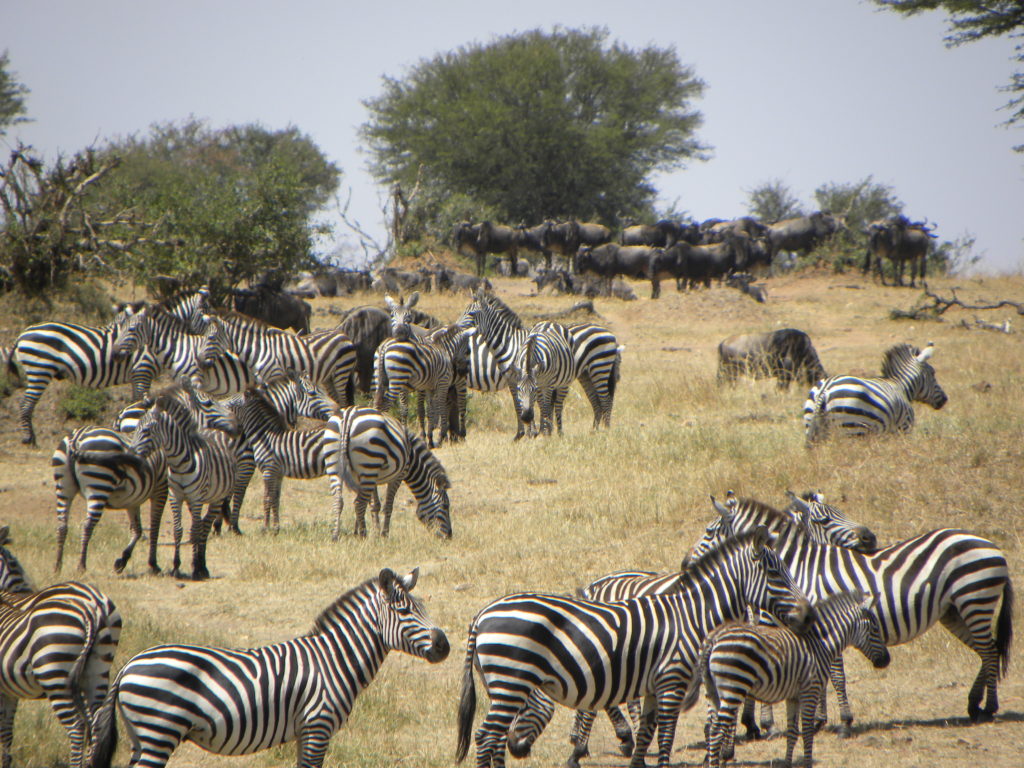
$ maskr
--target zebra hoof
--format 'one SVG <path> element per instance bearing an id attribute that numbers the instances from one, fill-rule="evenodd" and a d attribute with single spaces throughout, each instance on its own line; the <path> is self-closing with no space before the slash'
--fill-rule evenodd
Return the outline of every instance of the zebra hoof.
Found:
<path id="1" fill-rule="evenodd" d="M 813 732 L 816 734 L 822 731 L 827 724 L 827 720 L 819 719 L 815 719 L 813 727 Z M 840 726 L 840 731 L 842 730 L 842 726 Z M 849 733 L 846 734 L 849 735 Z"/>
<path id="2" fill-rule="evenodd" d="M 150 575 L 159 575 L 162 573 L 162 569 L 158 566 L 152 563 L 149 567 Z"/>
<path id="3" fill-rule="evenodd" d="M 114 562 L 113 568 L 115 573 L 122 573 L 127 565 L 127 560 L 119 557 Z"/>
<path id="4" fill-rule="evenodd" d="M 634 743 L 631 737 L 628 741 L 624 740 L 620 742 L 619 747 L 620 753 L 624 756 L 632 756 L 634 749 Z"/>
<path id="5" fill-rule="evenodd" d="M 844 722 L 838 726 L 837 731 L 837 737 L 844 739 L 852 737 L 852 732 L 850 723 Z"/>

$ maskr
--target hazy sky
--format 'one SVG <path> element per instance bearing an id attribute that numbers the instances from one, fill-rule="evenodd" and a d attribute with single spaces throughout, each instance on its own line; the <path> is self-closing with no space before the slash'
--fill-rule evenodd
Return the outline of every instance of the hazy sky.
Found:
<path id="1" fill-rule="evenodd" d="M 58 151 L 71 153 L 114 136 L 145 131 L 152 123 L 198 116 L 214 127 L 257 121 L 271 130 L 295 125 L 344 171 L 342 198 L 351 193 L 350 214 L 375 233 L 381 233 L 382 192 L 365 171 L 356 129 L 368 118 L 361 101 L 381 94 L 381 76 L 403 77 L 409 68 L 439 52 L 532 28 L 603 26 L 628 47 L 672 47 L 709 87 L 696 105 L 706 119 L 698 137 L 714 148 L 712 160 L 655 179 L 663 206 L 673 203 L 698 219 L 746 214 L 747 191 L 767 181 L 780 178 L 811 209 L 814 189 L 824 183 L 850 183 L 868 177 L 893 188 L 911 218 L 933 221 L 942 240 L 972 234 L 990 272 L 1024 269 L 1024 156 L 1011 152 L 1011 145 L 1024 143 L 1024 131 L 999 128 L 1007 95 L 996 90 L 1010 80 L 1012 44 L 1005 40 L 984 41 L 949 51 L 942 44 L 946 21 L 940 12 L 908 20 L 859 0 L 681 0 L 620 2 L 551 0 L 357 3 L 322 0 L 175 0 L 171 2 L 88 0 L 0 0 L 0 49 L 8 49 L 12 69 L 31 90 L 27 108 L 33 121 L 8 133 L 7 142 L 20 138 L 51 157 Z"/>

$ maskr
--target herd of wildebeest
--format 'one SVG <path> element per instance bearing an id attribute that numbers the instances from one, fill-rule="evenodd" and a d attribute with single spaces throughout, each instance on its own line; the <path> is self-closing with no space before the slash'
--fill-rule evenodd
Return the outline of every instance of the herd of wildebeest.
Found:
<path id="1" fill-rule="evenodd" d="M 183 501 L 192 515 L 193 577 L 206 577 L 205 539 L 221 518 L 236 528 L 244 487 L 257 467 L 264 477 L 264 526 L 276 530 L 282 478 L 330 477 L 338 537 L 343 486 L 356 493 L 356 534 L 366 535 L 365 508 L 383 509 L 386 536 L 396 491 L 404 483 L 414 493 L 419 520 L 444 539 L 453 536 L 447 474 L 434 452 L 443 440 L 466 438 L 466 389 L 511 392 L 518 437 L 561 433 L 561 404 L 570 385 L 578 381 L 594 410 L 594 427 L 609 426 L 624 351 L 608 328 L 592 323 L 524 322 L 483 277 L 438 269 L 324 272 L 288 290 L 270 280 L 234 293 L 234 310 L 212 309 L 204 289 L 156 304 L 126 306 L 106 329 L 51 321 L 26 329 L 1 355 L 13 382 L 34 393 L 21 423 L 30 438 L 34 402 L 53 378 L 100 387 L 168 374 L 176 383 L 123 409 L 116 425 L 82 427 L 63 440 L 52 458 L 60 517 L 58 570 L 71 500 L 80 493 L 88 504 L 79 567 L 84 569 L 89 535 L 105 509 L 128 509 L 133 538 L 114 566 L 123 570 L 141 533 L 140 504 L 150 501 L 150 567 L 154 572 L 162 508 L 169 496 L 175 516 L 175 574 Z M 595 712 L 608 711 L 632 768 L 641 768 L 656 732 L 659 768 L 667 768 L 677 716 L 694 705 L 702 685 L 711 703 L 706 730 L 709 765 L 718 766 L 730 757 L 740 709 L 750 734 L 757 735 L 749 703 L 787 701 L 786 764 L 801 732 L 808 766 L 829 680 L 840 697 L 843 736 L 852 722 L 842 664 L 842 651 L 852 644 L 879 668 L 890 660 L 886 647 L 909 641 L 939 621 L 981 657 L 981 668 L 967 698 L 971 721 L 991 720 L 998 708 L 996 688 L 1009 662 L 1013 597 L 1006 559 L 996 544 L 962 530 L 938 529 L 880 549 L 872 532 L 809 492 L 781 510 L 730 493 L 678 572 L 617 571 L 590 584 L 579 598 L 529 593 L 506 595 L 483 607 L 470 624 L 459 709 L 457 758 L 468 752 L 476 706 L 475 674 L 482 679 L 491 704 L 475 736 L 478 768 L 501 768 L 507 751 L 524 757 L 550 720 L 556 702 L 578 711 L 570 766 L 584 757 Z M 448 640 L 410 593 L 418 577 L 385 570 L 328 605 L 309 636 L 247 651 L 180 645 L 157 646 L 134 657 L 109 681 L 121 620 L 111 600 L 93 587 L 67 581 L 35 592 L 8 547 L 10 532 L 0 528 L 0 678 L 4 765 L 9 765 L 13 714 L 18 698 L 48 698 L 71 738 L 71 768 L 110 766 L 119 713 L 130 736 L 132 766 L 160 767 L 185 739 L 220 754 L 245 754 L 297 740 L 300 765 L 320 766 L 329 741 L 391 649 L 439 663 L 449 655 Z M 772 263 L 778 252 L 809 249 L 843 226 L 841 218 L 822 213 L 767 227 L 750 218 L 701 226 L 667 223 L 625 229 L 617 245 L 600 225 L 547 222 L 531 229 L 459 224 L 452 239 L 462 254 L 504 256 L 513 275 L 525 250 L 545 255 L 547 272 L 650 279 L 657 298 L 659 278 L 704 285 L 740 272 L 739 286 L 751 292 L 743 274 Z M 809 448 L 830 436 L 910 431 L 917 401 L 940 409 L 948 400 L 930 363 L 936 347 L 899 344 L 884 351 L 880 377 L 828 376 L 807 333 L 791 328 L 725 338 L 718 347 L 718 381 L 725 385 L 746 374 L 808 385 L 803 421 Z M 387 292 L 454 289 L 473 293 L 463 314 L 446 325 L 416 308 L 418 293 L 348 310 L 336 329 L 310 332 L 310 312 L 293 299 L 373 289 Z M 869 258 L 928 250 L 928 228 L 899 217 L 872 225 Z M 420 430 L 407 428 L 409 396 L 420 396 Z M 373 394 L 373 407 L 355 404 L 357 389 Z M 296 428 L 299 416 L 321 421 L 317 427 Z M 629 703 L 633 724 L 617 710 Z"/>

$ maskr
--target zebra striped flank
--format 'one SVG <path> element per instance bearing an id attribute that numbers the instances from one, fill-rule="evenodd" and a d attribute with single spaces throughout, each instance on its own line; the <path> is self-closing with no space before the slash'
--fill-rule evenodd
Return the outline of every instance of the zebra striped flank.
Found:
<path id="1" fill-rule="evenodd" d="M 814 599 L 822 599 L 837 590 L 858 590 L 879 596 L 873 611 L 879 619 L 886 644 L 890 646 L 910 642 L 939 621 L 981 658 L 981 666 L 968 694 L 968 715 L 972 721 L 990 720 L 998 710 L 997 684 L 1008 668 L 1013 631 L 1013 591 L 1006 557 L 995 543 L 960 529 L 940 528 L 880 549 L 870 555 L 813 540 L 793 517 L 751 500 L 740 500 L 725 526 L 720 518 L 710 524 L 693 551 L 700 551 L 721 537 L 750 530 L 752 526 L 766 526 L 779 537 L 776 548 L 801 588 Z M 980 705 L 984 694 L 986 701 L 984 711 Z"/>
<path id="2" fill-rule="evenodd" d="M 11 543 L 8 529 L 5 525 L 0 531 L 0 694 L 3 698 L 4 719 L 2 745 L 2 765 L 10 766 L 16 708 L 19 699 L 47 699 L 58 719 L 67 731 L 71 746 L 69 767 L 84 768 L 92 717 L 108 690 L 110 669 L 121 631 L 121 617 L 112 601 L 96 588 L 76 582 L 59 583 L 34 592 L 28 583 L 23 568 L 6 546 Z"/>
<path id="3" fill-rule="evenodd" d="M 297 740 L 298 766 L 321 766 L 332 736 L 347 721 L 357 697 L 372 681 L 392 649 L 437 664 L 447 657 L 450 647 L 444 632 L 429 619 L 422 603 L 411 594 L 417 580 L 417 569 L 402 578 L 386 567 L 378 576 L 346 592 L 320 614 L 309 634 L 273 645 L 246 650 L 183 645 L 160 645 L 136 655 L 123 667 L 96 717 L 92 768 L 109 768 L 116 743 L 116 713 L 119 709 L 132 747 L 130 765 L 162 768 L 182 741 L 188 740 L 206 750 L 220 755 L 245 755 Z"/>

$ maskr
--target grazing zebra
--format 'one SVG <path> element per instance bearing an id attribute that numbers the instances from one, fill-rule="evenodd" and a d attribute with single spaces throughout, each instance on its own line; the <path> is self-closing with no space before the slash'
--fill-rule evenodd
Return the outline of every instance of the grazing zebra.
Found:
<path id="1" fill-rule="evenodd" d="M 114 564 L 115 571 L 122 572 L 142 534 L 140 507 L 148 499 L 150 506 L 149 547 L 149 567 L 154 574 L 159 572 L 156 553 L 160 524 L 168 493 L 167 465 L 163 451 L 158 451 L 143 459 L 129 451 L 129 439 L 119 431 L 98 427 L 81 427 L 62 439 L 51 459 L 55 484 L 57 525 L 57 548 L 54 572 L 61 571 L 65 541 L 67 537 L 69 509 L 74 499 L 80 492 L 86 501 L 86 516 L 83 522 L 78 570 L 85 571 L 88 547 L 94 529 L 106 509 L 123 509 L 127 510 L 131 539 Z"/>
<path id="2" fill-rule="evenodd" d="M 1013 631 L 1013 591 L 1005 556 L 993 542 L 959 529 L 940 528 L 879 550 L 870 555 L 814 541 L 793 518 L 755 501 L 742 499 L 736 507 L 710 524 L 693 551 L 694 557 L 723 537 L 764 525 L 780 536 L 776 548 L 800 585 L 813 598 L 821 599 L 836 591 L 857 589 L 880 596 L 873 610 L 880 621 L 885 642 L 890 646 L 912 641 L 938 621 L 980 657 L 981 667 L 968 695 L 968 716 L 972 722 L 990 721 L 998 710 L 997 682 L 1007 671 Z M 842 702 L 845 695 L 841 658 L 836 663 L 832 677 Z M 842 716 L 846 732 L 853 714 L 845 711 Z M 980 706 L 983 695 L 987 698 L 984 711 Z"/>
<path id="3" fill-rule="evenodd" d="M 324 426 L 298 430 L 294 429 L 300 415 L 325 422 L 335 412 L 335 404 L 305 377 L 289 377 L 249 389 L 236 403 L 229 403 L 229 407 L 234 411 L 242 440 L 247 443 L 252 453 L 252 463 L 238 470 L 241 477 L 232 496 L 230 522 L 232 530 L 238 532 L 238 518 L 245 491 L 254 469 L 259 467 L 264 483 L 263 509 L 264 513 L 264 529 L 278 532 L 281 485 L 283 477 L 309 479 L 323 476 L 325 472 L 323 445 Z"/>
<path id="4" fill-rule="evenodd" d="M 817 618 L 804 637 L 782 627 L 739 623 L 726 624 L 709 635 L 702 650 L 697 672 L 691 679 L 682 706 L 685 712 L 696 702 L 702 678 L 710 703 L 707 733 L 707 764 L 711 768 L 720 768 L 732 751 L 737 715 L 747 696 L 771 703 L 786 700 L 788 713 L 784 767 L 790 768 L 799 728 L 803 735 L 804 766 L 812 766 L 813 741 L 816 730 L 814 719 L 830 668 L 848 646 L 853 645 L 878 669 L 889 665 L 890 655 L 882 637 L 878 619 L 872 610 L 873 599 L 857 590 L 835 593 L 816 604 Z"/>
<path id="5" fill-rule="evenodd" d="M 942 409 L 948 398 L 937 381 L 934 370 L 927 361 L 935 350 L 931 342 L 923 351 L 906 344 L 895 345 L 885 352 L 881 378 L 861 378 L 844 374 L 820 380 L 810 391 L 803 412 L 807 442 L 809 446 L 826 438 L 832 425 L 840 427 L 843 435 L 862 435 L 871 433 L 906 432 L 913 428 L 915 417 L 912 401 L 925 403 L 936 409 Z"/>
<path id="6" fill-rule="evenodd" d="M 237 442 L 218 427 L 235 428 L 233 417 L 224 408 L 223 423 L 214 423 L 215 429 L 200 430 L 192 412 L 173 394 L 160 394 L 139 421 L 131 436 L 130 449 L 143 459 L 162 449 L 167 460 L 174 533 L 174 552 L 173 575 L 180 575 L 181 507 L 183 501 L 187 503 L 191 517 L 190 536 L 192 547 L 192 577 L 197 580 L 209 578 L 205 557 L 207 538 L 214 516 L 213 507 L 230 498 L 236 483 L 237 457 Z M 210 514 L 203 518 L 202 504 L 211 504 Z"/>
<path id="7" fill-rule="evenodd" d="M 489 711 L 476 734 L 477 768 L 501 767 L 510 726 L 535 690 L 542 690 L 558 702 L 575 709 L 593 710 L 645 697 L 645 713 L 631 767 L 640 768 L 657 724 L 659 735 L 659 767 L 667 767 L 682 693 L 698 658 L 701 641 L 715 625 L 745 616 L 747 605 L 762 606 L 787 623 L 803 629 L 813 613 L 771 546 L 767 528 L 732 539 L 696 562 L 680 575 L 680 592 L 606 604 L 553 595 L 522 593 L 499 598 L 479 612 L 470 626 L 459 709 L 457 761 L 467 754 L 476 706 L 474 667 L 479 668 L 490 699 Z"/>
<path id="8" fill-rule="evenodd" d="M 562 435 L 562 410 L 569 386 L 576 378 L 575 362 L 571 339 L 565 326 L 551 322 L 537 324 L 529 333 L 517 357 L 515 370 L 516 390 L 524 422 L 532 427 L 535 403 L 540 402 L 540 418 L 539 433 L 551 435 L 554 421 L 557 426 L 558 433 Z"/>
<path id="9" fill-rule="evenodd" d="M 0 700 L 0 740 L 3 767 L 10 767 L 15 715 L 19 699 L 48 699 L 55 714 L 67 731 L 71 744 L 69 765 L 73 768 L 84 768 L 91 720 L 107 692 L 110 670 L 120 635 L 122 621 L 114 603 L 96 588 L 76 582 L 56 584 L 37 591 L 32 589 L 21 565 L 6 546 L 11 543 L 8 526 L 0 527 Z"/>
<path id="10" fill-rule="evenodd" d="M 244 650 L 184 645 L 160 645 L 134 656 L 120 672 L 95 719 L 96 734 L 92 768 L 109 768 L 116 743 L 116 709 L 121 713 L 132 749 L 130 765 L 162 768 L 182 741 L 188 740 L 210 752 L 225 755 L 244 755 L 296 740 L 299 767 L 320 768 L 332 736 L 348 719 L 357 696 L 372 682 L 391 649 L 437 664 L 448 656 L 449 644 L 444 632 L 430 621 L 422 602 L 410 593 L 417 581 L 418 569 L 401 578 L 386 567 L 375 577 L 343 594 L 322 612 L 307 635 L 273 645 Z"/>
<path id="11" fill-rule="evenodd" d="M 594 411 L 594 430 L 602 424 L 609 428 L 617 384 L 620 376 L 622 347 L 610 330 L 592 323 L 583 323 L 567 326 L 572 343 L 577 377 Z"/>
<path id="12" fill-rule="evenodd" d="M 388 536 L 394 499 L 400 485 L 404 480 L 416 499 L 418 519 L 442 538 L 451 538 L 450 504 L 447 492 L 450 485 L 443 467 L 423 441 L 390 416 L 368 407 L 347 407 L 329 419 L 324 432 L 324 463 L 331 487 L 334 515 L 333 539 L 339 539 L 343 503 L 342 483 L 356 493 L 354 534 L 366 537 L 365 510 L 367 504 L 376 492 L 376 485 L 387 484 L 383 526 L 380 530 L 381 536 Z"/>
<path id="13" fill-rule="evenodd" d="M 456 324 L 440 330 L 430 339 L 418 340 L 392 340 L 381 345 L 375 359 L 374 407 L 384 412 L 401 400 L 403 421 L 407 420 L 408 391 L 419 392 L 427 402 L 427 422 L 425 430 L 421 419 L 421 435 L 431 448 L 435 447 L 434 428 L 439 425 L 439 443 L 444 441 L 448 435 L 450 418 L 448 405 L 449 391 L 455 380 L 455 359 L 465 354 L 467 332 Z M 419 409 L 423 409 L 422 400 Z"/>
<path id="14" fill-rule="evenodd" d="M 240 358 L 258 378 L 269 380 L 283 373 L 292 372 L 306 375 L 315 383 L 324 387 L 330 397 L 340 403 L 352 402 L 354 384 L 352 379 L 356 365 L 356 350 L 350 339 L 341 331 L 321 331 L 301 336 L 275 328 L 255 319 L 230 310 L 215 310 L 212 322 L 226 335 L 228 348 Z M 209 355 L 201 355 L 206 363 L 211 362 Z"/>
<path id="15" fill-rule="evenodd" d="M 792 503 L 783 514 L 793 515 L 809 527 L 808 532 L 817 540 L 849 548 L 875 547 L 875 536 L 868 528 L 850 520 L 833 506 L 826 504 L 820 493 L 808 492 L 801 498 L 789 493 Z M 579 591 L 581 596 L 589 600 L 606 603 L 678 591 L 680 584 L 680 571 L 663 574 L 644 571 L 623 571 L 600 577 Z M 546 695 L 536 692 L 526 710 L 513 725 L 509 751 L 528 751 L 550 717 L 554 706 Z M 578 711 L 570 737 L 575 749 L 569 765 L 578 764 L 578 758 L 588 754 L 589 735 L 594 719 L 594 712 Z M 617 706 L 609 706 L 605 711 L 612 723 L 623 755 L 631 755 L 634 747 L 633 733 L 629 722 Z M 639 714 L 639 702 L 630 702 L 630 713 L 636 722 Z M 733 493 L 729 491 L 727 504 L 731 508 L 738 503 Z M 751 714 L 744 721 L 750 731 L 756 731 Z M 680 570 L 685 570 L 689 564 L 689 556 L 681 564 Z M 712 496 L 716 509 L 723 509 Z M 843 698 L 841 704 L 847 712 L 848 706 Z M 539 715 L 530 709 L 540 710 Z M 700 550 L 705 554 L 709 548 Z"/>
<path id="16" fill-rule="evenodd" d="M 135 397 L 140 397 L 147 392 L 158 368 L 155 359 L 149 354 L 133 357 L 117 354 L 117 342 L 130 315 L 123 313 L 113 323 L 101 328 L 68 323 L 50 322 L 34 325 L 24 330 L 16 339 L 7 367 L 13 367 L 18 378 L 25 388 L 19 408 L 19 424 L 23 443 L 36 446 L 36 438 L 32 421 L 35 406 L 52 379 L 65 379 L 83 386 L 98 388 L 131 383 Z M 208 307 L 208 290 L 204 288 L 194 293 L 181 295 L 162 304 L 163 308 L 186 322 L 198 325 Z"/>

